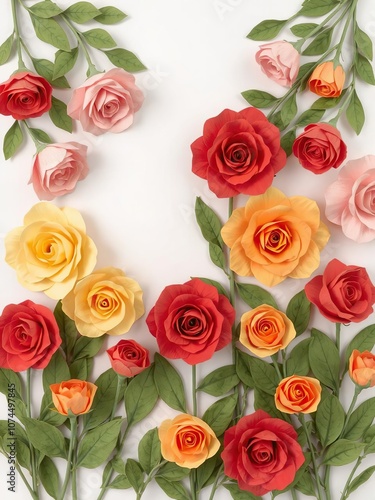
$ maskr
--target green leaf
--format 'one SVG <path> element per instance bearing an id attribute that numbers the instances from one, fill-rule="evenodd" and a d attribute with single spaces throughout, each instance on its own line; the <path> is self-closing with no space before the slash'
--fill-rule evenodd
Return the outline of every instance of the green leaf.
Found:
<path id="1" fill-rule="evenodd" d="M 39 473 L 42 484 L 47 493 L 53 498 L 55 499 L 59 498 L 61 492 L 59 482 L 59 474 L 57 469 L 53 461 L 46 455 L 41 462 L 39 468 Z"/>
<path id="2" fill-rule="evenodd" d="M 315 38 L 307 47 L 302 53 L 302 55 L 307 56 L 321 55 L 329 49 L 332 37 L 333 32 L 333 28 L 329 28 L 321 31 Z"/>
<path id="3" fill-rule="evenodd" d="M 358 51 L 365 57 L 370 60 L 374 59 L 373 58 L 373 46 L 371 38 L 364 31 L 360 29 L 357 23 L 355 23 L 354 39 L 357 46 Z"/>
<path id="4" fill-rule="evenodd" d="M 310 75 L 310 74 L 315 67 L 316 65 L 316 63 L 312 62 L 310 63 L 306 63 L 301 66 L 300 65 L 299 71 L 297 77 L 297 81 L 302 80 L 302 84 L 304 84 L 304 81 L 308 79 Z"/>
<path id="5" fill-rule="evenodd" d="M 158 392 L 154 380 L 154 366 L 152 365 L 131 380 L 125 392 L 125 405 L 128 423 L 128 427 L 140 421 L 150 413 L 154 407 L 158 399 Z M 170 383 L 174 383 L 173 379 Z"/>
<path id="6" fill-rule="evenodd" d="M 39 419 L 52 425 L 58 427 L 66 421 L 67 417 L 57 412 L 52 399 L 52 394 L 49 389 L 43 396 L 41 403 L 40 414 Z"/>
<path id="7" fill-rule="evenodd" d="M 142 487 L 144 482 L 143 478 L 144 474 L 140 465 L 136 460 L 129 458 L 126 463 L 125 468 L 126 475 L 131 485 L 136 492 L 139 492 Z"/>
<path id="8" fill-rule="evenodd" d="M 53 77 L 54 70 L 54 66 L 52 62 L 48 60 L 44 59 L 38 59 L 32 58 L 33 65 L 38 74 L 45 78 L 53 87 L 58 88 L 71 88 L 66 78 L 62 76 L 54 80 Z"/>
<path id="9" fill-rule="evenodd" d="M 196 471 L 197 491 L 199 491 L 203 488 L 208 485 L 211 478 L 218 464 L 218 459 L 219 453 L 218 453 L 212 457 L 204 462 L 203 464 L 198 467 Z"/>
<path id="10" fill-rule="evenodd" d="M 295 140 L 296 138 L 296 131 L 294 130 L 290 130 L 290 131 L 283 135 L 281 139 L 281 146 L 284 150 L 288 157 L 289 156 L 290 156 L 292 152 L 292 148 Z"/>
<path id="11" fill-rule="evenodd" d="M 229 485 L 228 483 L 223 485 L 229 492 L 234 500 L 258 500 L 263 497 L 256 496 L 251 493 L 247 491 L 241 490 L 236 483 L 230 484 Z"/>
<path id="12" fill-rule="evenodd" d="M 43 454 L 53 458 L 53 456 L 66 458 L 66 453 L 65 440 L 63 434 L 57 428 L 50 424 L 32 418 L 22 417 L 22 422 L 25 427 L 28 438 L 33 446 Z"/>
<path id="13" fill-rule="evenodd" d="M 358 135 L 359 135 L 363 127 L 365 120 L 365 113 L 361 102 L 355 90 L 354 89 L 346 110 L 346 117 L 350 125 L 356 133 Z"/>
<path id="14" fill-rule="evenodd" d="M 339 104 L 346 92 L 345 88 L 339 97 L 331 98 L 322 97 L 316 100 L 311 106 L 312 110 L 323 110 L 330 109 L 335 107 Z"/>
<path id="15" fill-rule="evenodd" d="M 52 357 L 48 365 L 43 371 L 43 388 L 46 393 L 50 393 L 50 385 L 53 384 L 68 380 L 71 378 L 70 371 L 65 359 L 60 350 L 57 350 Z"/>
<path id="16" fill-rule="evenodd" d="M 249 358 L 251 373 L 255 386 L 261 390 L 273 396 L 274 396 L 276 388 L 279 382 L 277 374 L 275 369 L 272 365 L 261 359 L 257 358 L 251 355 Z"/>
<path id="17" fill-rule="evenodd" d="M 347 494 L 348 496 L 359 487 L 363 484 L 369 480 L 375 471 L 375 466 L 371 466 L 362 472 L 356 477 L 352 480 L 348 487 Z"/>
<path id="18" fill-rule="evenodd" d="M 89 2 L 85 1 L 80 1 L 70 6 L 64 11 L 64 15 L 68 16 L 70 20 L 71 20 L 77 23 L 84 23 L 91 20 L 102 14 L 95 6 Z"/>
<path id="19" fill-rule="evenodd" d="M 178 500 L 189 500 L 190 496 L 182 484 L 178 482 L 171 482 L 167 480 L 162 477 L 156 477 L 156 482 L 168 497 Z"/>
<path id="20" fill-rule="evenodd" d="M 213 403 L 205 412 L 202 418 L 212 429 L 214 433 L 218 436 L 222 435 L 229 425 L 233 418 L 233 413 L 235 409 L 237 401 L 237 395 L 232 394 Z"/>
<path id="21" fill-rule="evenodd" d="M 363 435 L 371 425 L 375 417 L 375 396 L 365 401 L 356 408 L 350 416 L 344 432 L 343 437 L 349 440 L 356 440 L 362 438 Z"/>
<path id="22" fill-rule="evenodd" d="M 97 29 L 92 29 L 82 33 L 85 39 L 88 44 L 95 48 L 100 49 L 112 48 L 116 46 L 116 43 L 110 34 L 104 29 L 96 28 Z"/>
<path id="23" fill-rule="evenodd" d="M 273 19 L 269 20 L 265 20 L 256 25 L 250 32 L 246 37 L 250 39 L 256 41 L 263 41 L 270 40 L 277 36 L 284 26 L 287 24 L 288 20 L 276 20 Z"/>
<path id="24" fill-rule="evenodd" d="M 296 115 L 298 110 L 296 100 L 296 93 L 295 93 L 289 98 L 288 98 L 284 104 L 281 109 L 281 118 L 284 123 L 289 123 L 293 120 Z"/>
<path id="25" fill-rule="evenodd" d="M 362 80 L 369 84 L 374 85 L 375 85 L 375 81 L 374 72 L 371 64 L 367 58 L 358 53 L 357 54 L 355 58 L 355 68 L 358 75 Z"/>
<path id="26" fill-rule="evenodd" d="M 329 465 L 336 466 L 346 465 L 352 462 L 358 458 L 362 452 L 364 447 L 363 443 L 354 442 L 347 439 L 340 439 L 332 444 L 327 450 L 323 462 L 325 465 Z"/>
<path id="27" fill-rule="evenodd" d="M 237 289 L 242 300 L 248 305 L 253 308 L 255 308 L 261 305 L 266 304 L 271 306 L 277 309 L 277 305 L 272 295 L 267 291 L 257 285 L 237 283 L 236 284 Z"/>
<path id="28" fill-rule="evenodd" d="M 173 409 L 186 413 L 186 402 L 184 386 L 181 376 L 173 366 L 163 357 L 159 354 L 155 353 L 154 362 L 155 360 L 155 382 L 159 395 L 164 402 Z"/>
<path id="29" fill-rule="evenodd" d="M 148 431 L 145 435 L 140 441 L 138 447 L 138 453 L 139 461 L 144 471 L 149 474 L 154 467 L 159 464 L 162 458 L 161 451 L 161 446 L 158 434 L 158 430 L 159 429 L 155 428 Z"/>
<path id="30" fill-rule="evenodd" d="M 99 352 L 103 345 L 104 341 L 104 336 L 94 338 L 82 336 L 79 337 L 74 346 L 73 353 L 73 359 L 76 360 L 86 358 L 91 358 L 95 356 Z"/>
<path id="31" fill-rule="evenodd" d="M 309 37 L 310 35 L 319 25 L 315 23 L 301 23 L 293 26 L 290 29 L 293 34 L 298 37 L 305 38 Z"/>
<path id="32" fill-rule="evenodd" d="M 371 351 L 375 345 L 375 325 L 369 325 L 360 331 L 351 341 L 348 345 L 345 352 L 345 361 L 346 369 L 351 355 L 354 350 L 359 350 L 357 351 L 363 352 L 367 350 Z"/>
<path id="33" fill-rule="evenodd" d="M 70 46 L 69 41 L 65 32 L 61 26 L 52 18 L 42 18 L 34 15 L 30 13 L 31 20 L 37 37 L 41 40 L 59 49 L 66 51 L 70 51 Z"/>
<path id="34" fill-rule="evenodd" d="M 74 66 L 77 60 L 78 54 L 78 48 L 74 47 L 70 52 L 66 52 L 60 50 L 56 52 L 55 57 L 53 75 L 53 80 L 63 76 L 71 70 Z"/>
<path id="35" fill-rule="evenodd" d="M 312 339 L 309 348 L 309 360 L 310 366 L 316 378 L 318 378 L 321 382 L 335 391 L 338 391 L 339 385 L 340 355 L 334 342 L 325 334 L 315 329 L 312 329 Z"/>
<path id="36" fill-rule="evenodd" d="M 214 243 L 210 242 L 209 243 L 209 252 L 211 260 L 216 266 L 225 271 L 226 266 L 225 265 L 225 257 L 222 248 Z"/>
<path id="37" fill-rule="evenodd" d="M 18 398 L 22 398 L 21 378 L 18 374 L 9 369 L 0 368 L 0 392 L 4 394 L 6 397 L 14 392 Z"/>
<path id="38" fill-rule="evenodd" d="M 213 286 L 218 290 L 219 294 L 221 294 L 227 297 L 228 299 L 228 294 L 224 287 L 218 282 L 214 280 L 202 277 L 192 277 L 192 279 L 199 279 L 205 283 Z"/>
<path id="39" fill-rule="evenodd" d="M 156 477 L 161 477 L 171 482 L 178 481 L 188 476 L 190 472 L 190 469 L 181 467 L 176 464 L 172 462 L 169 462 L 159 468 L 156 474 Z"/>
<path id="40" fill-rule="evenodd" d="M 254 409 L 256 410 L 261 409 L 268 413 L 271 417 L 275 418 L 279 418 L 285 420 L 288 418 L 286 414 L 284 414 L 277 409 L 275 405 L 275 400 L 274 395 L 269 395 L 271 394 L 265 392 L 258 388 L 254 389 Z"/>
<path id="41" fill-rule="evenodd" d="M 254 381 L 251 375 L 251 360 L 252 356 L 249 355 L 240 350 L 236 350 L 236 372 L 239 378 L 243 384 L 250 388 L 254 388 Z"/>
<path id="42" fill-rule="evenodd" d="M 104 462 L 105 462 L 115 447 L 121 429 L 122 419 L 116 418 L 109 422 L 102 424 L 87 432 L 81 440 L 78 448 L 77 461 L 77 467 L 94 468 L 99 467 Z"/>
<path id="43" fill-rule="evenodd" d="M 199 390 L 216 397 L 222 396 L 228 392 L 239 383 L 239 379 L 234 365 L 227 365 L 219 368 L 208 374 L 201 383 L 198 388 Z"/>
<path id="44" fill-rule="evenodd" d="M 18 121 L 16 120 L 10 128 L 6 133 L 4 137 L 3 146 L 4 157 L 6 161 L 13 156 L 22 144 L 23 140 L 23 133 Z"/>
<path id="45" fill-rule="evenodd" d="M 74 378 L 82 380 L 88 380 L 90 377 L 93 365 L 93 358 L 83 358 L 70 363 L 69 368 L 70 368 L 71 378 Z"/>
<path id="46" fill-rule="evenodd" d="M 95 17 L 95 21 L 100 23 L 102 24 L 111 25 L 119 22 L 126 18 L 127 16 L 126 14 L 117 8 L 112 6 L 106 6 L 108 7 L 103 7 L 99 9 L 99 10 L 101 14 Z"/>
<path id="47" fill-rule="evenodd" d="M 280 131 L 282 131 L 286 129 L 289 124 L 284 122 L 282 119 L 281 112 L 282 111 L 278 111 L 269 117 L 269 121 L 279 128 Z"/>
<path id="48" fill-rule="evenodd" d="M 319 17 L 331 11 L 334 7 L 338 5 L 339 0 L 305 0 L 302 5 L 302 9 L 299 11 L 299 15 L 302 15 L 308 17 Z"/>
<path id="49" fill-rule="evenodd" d="M 67 114 L 67 105 L 59 99 L 52 97 L 52 106 L 49 112 L 50 117 L 55 126 L 71 133 L 73 128 L 73 123 L 71 118 Z M 97 339 L 89 339 L 92 340 L 99 340 Z"/>
<path id="50" fill-rule="evenodd" d="M 310 320 L 311 310 L 311 303 L 307 298 L 304 290 L 302 290 L 293 297 L 290 301 L 287 307 L 286 312 L 287 317 L 292 321 L 295 327 L 296 332 L 297 336 L 305 332 L 308 326 Z"/>
<path id="51" fill-rule="evenodd" d="M 253 106 L 257 108 L 268 108 L 275 104 L 279 99 L 272 95 L 264 91 L 252 89 L 242 92 L 241 94 L 248 103 Z"/>
<path id="52" fill-rule="evenodd" d="M 311 475 L 310 472 L 305 470 L 297 482 L 294 487 L 305 495 L 310 496 L 316 496 L 315 485 Z"/>
<path id="53" fill-rule="evenodd" d="M 131 488 L 131 485 L 126 475 L 119 475 L 114 478 L 114 479 L 108 486 L 108 488 L 115 489 L 126 489 Z"/>
<path id="54" fill-rule="evenodd" d="M 0 65 L 1 65 L 5 64 L 8 60 L 10 56 L 13 44 L 14 38 L 14 33 L 13 33 L 1 44 L 0 49 Z"/>
<path id="55" fill-rule="evenodd" d="M 313 123 L 317 123 L 321 120 L 325 113 L 325 108 L 321 108 L 323 109 L 309 109 L 303 112 L 298 118 L 295 125 L 300 127 L 304 127 L 309 124 Z M 326 101 L 330 101 L 332 99 L 322 98 Z"/>
<path id="56" fill-rule="evenodd" d="M 29 131 L 33 137 L 37 139 L 38 141 L 46 144 L 50 144 L 54 142 L 52 140 L 49 136 L 49 135 L 42 130 L 41 129 L 33 128 L 29 127 Z"/>
<path id="57" fill-rule="evenodd" d="M 116 66 L 122 68 L 127 71 L 133 73 L 141 71 L 147 69 L 135 54 L 125 49 L 119 48 L 104 51 L 109 60 Z"/>
<path id="58" fill-rule="evenodd" d="M 195 206 L 195 213 L 197 222 L 201 230 L 203 236 L 208 242 L 216 245 L 221 248 L 223 248 L 223 241 L 220 232 L 221 232 L 222 224 L 219 218 L 213 210 L 199 197 L 197 196 Z"/>
<path id="59" fill-rule="evenodd" d="M 309 346 L 311 339 L 307 338 L 298 343 L 293 349 L 290 353 L 286 362 L 286 376 L 296 375 L 305 376 L 309 375 L 310 368 L 308 352 Z"/>
<path id="60" fill-rule="evenodd" d="M 336 396 L 329 394 L 318 406 L 316 416 L 316 427 L 320 437 L 320 441 L 324 448 L 334 442 L 340 435 L 344 426 L 345 416 L 345 412 L 339 400 Z"/>
<path id="61" fill-rule="evenodd" d="M 56 305 L 54 311 L 54 315 L 56 320 L 59 327 L 60 336 L 62 340 L 61 347 L 65 353 L 68 359 L 70 359 L 74 346 L 79 334 L 76 328 L 75 322 L 68 317 L 62 310 L 62 304 L 60 299 Z"/>
<path id="62" fill-rule="evenodd" d="M 46 0 L 39 2 L 30 7 L 30 11 L 36 16 L 40 17 L 41 18 L 50 18 L 58 15 L 63 11 L 55 3 L 49 0 Z"/>

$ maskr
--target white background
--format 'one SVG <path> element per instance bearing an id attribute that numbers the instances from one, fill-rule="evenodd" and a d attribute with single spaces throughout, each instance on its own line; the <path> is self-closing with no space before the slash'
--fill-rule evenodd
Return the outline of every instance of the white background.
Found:
<path id="1" fill-rule="evenodd" d="M 254 25 L 265 18 L 286 19 L 300 8 L 300 0 L 265 0 L 261 2 L 240 0 L 92 0 L 97 7 L 110 4 L 122 9 L 130 16 L 127 20 L 108 29 L 121 46 L 135 52 L 150 70 L 137 75 L 137 83 L 143 89 L 146 99 L 131 128 L 122 134 L 96 137 L 75 128 L 74 139 L 89 146 L 89 176 L 78 184 L 75 192 L 53 202 L 60 207 L 67 205 L 79 210 L 87 223 L 87 231 L 98 247 L 98 268 L 110 265 L 121 268 L 142 285 L 147 314 L 162 290 L 168 284 L 185 282 L 192 276 L 206 276 L 225 283 L 221 272 L 209 261 L 207 245 L 200 234 L 194 215 L 195 196 L 200 196 L 226 220 L 227 202 L 216 198 L 208 189 L 205 182 L 192 174 L 190 144 L 201 134 L 204 121 L 227 108 L 238 110 L 248 106 L 239 93 L 250 88 L 262 89 L 281 96 L 285 90 L 265 78 L 253 59 L 259 44 L 245 38 Z M 0 236 L 2 241 L 7 231 L 22 224 L 24 214 L 38 201 L 29 180 L 34 149 L 30 139 L 10 161 L 0 160 Z M 324 215 L 324 188 L 338 177 L 336 170 L 317 177 L 301 168 L 291 157 L 284 170 L 278 174 L 274 184 L 288 195 L 305 195 L 316 199 Z M 321 256 L 321 266 L 315 274 L 321 273 L 328 262 L 335 257 L 346 263 L 365 266 L 375 283 L 374 242 L 359 245 L 343 236 L 340 228 L 328 223 L 332 236 Z M 360 85 L 358 89 L 367 113 L 365 128 L 358 138 L 343 121 L 338 126 L 348 147 L 348 160 L 375 153 L 374 135 L 375 123 L 374 89 Z M 0 307 L 30 299 L 53 308 L 55 303 L 43 295 L 29 292 L 17 283 L 16 273 L 4 263 L 4 245 L 0 244 Z M 129 437 L 125 455 L 135 457 L 137 444 L 144 433 L 175 413 L 161 402 L 147 421 L 142 422 Z M 96 499 L 102 471 L 79 471 L 81 489 L 80 500 Z M 360 26 L 375 40 L 375 6 L 371 0 L 361 0 L 358 7 Z M 307 280 L 287 280 L 272 291 L 280 306 L 285 307 L 291 297 L 301 289 Z M 136 339 L 154 353 L 158 348 L 145 323 L 146 314 L 134 326 L 126 337 Z M 36 57 L 47 57 L 52 61 L 54 52 L 36 40 L 29 19 L 25 16 L 22 29 L 25 41 L 33 46 Z M 29 498 L 20 478 L 15 495 L 6 491 L 6 475 L 8 467 L 2 455 L 0 461 L 0 490 L 4 499 Z M 10 0 L 2 0 L 0 23 L 1 43 L 12 31 Z M 33 120 L 33 125 L 46 129 L 57 143 L 71 140 L 70 135 L 51 126 L 47 116 Z M 198 367 L 199 378 L 230 360 L 229 352 L 225 350 L 215 354 L 212 360 Z M 333 473 L 333 500 L 339 499 L 342 486 L 352 467 L 346 466 Z M 71 86 L 77 86 L 86 78 L 83 58 L 68 76 Z M 373 499 L 375 477 L 351 496 L 352 500 Z M 375 322 L 374 314 L 365 323 L 343 328 L 342 341 L 344 346 L 364 325 Z M 104 350 L 96 359 L 93 380 L 110 365 Z M 0 68 L 0 81 L 5 81 L 16 68 L 16 57 Z M 179 360 L 173 364 L 183 374 L 188 392 L 190 388 L 190 368 Z M 335 326 L 322 320 L 315 314 L 312 323 L 331 335 Z M 136 498 L 132 490 L 109 492 L 106 499 Z M 166 497 L 157 486 L 150 486 L 144 495 L 144 500 Z M 1 139 L 13 122 L 12 118 L 0 116 Z M 349 382 L 344 385 L 344 405 L 348 407 L 354 386 Z M 105 57 L 94 56 L 98 68 L 104 70 L 111 67 Z M 212 401 L 201 397 L 199 401 L 200 415 Z M 311 96 L 304 94 L 299 103 L 304 110 L 308 107 Z M 71 93 L 67 91 L 55 91 L 56 96 L 67 102 Z M 223 500 L 231 497 L 222 489 L 215 498 Z M 105 349 L 117 342 L 120 338 L 107 338 Z M 40 393 L 35 387 L 33 395 L 35 403 L 39 404 Z M 5 401 L 3 397 L 0 417 L 5 418 Z M 65 8 L 73 2 L 61 0 L 57 4 Z M 290 31 L 284 31 L 282 36 L 293 41 Z M 237 206 L 244 205 L 246 197 L 237 200 Z M 375 464 L 374 459 L 364 464 L 364 468 Z M 361 399 L 375 395 L 368 390 Z M 209 489 L 200 498 L 208 499 Z"/>

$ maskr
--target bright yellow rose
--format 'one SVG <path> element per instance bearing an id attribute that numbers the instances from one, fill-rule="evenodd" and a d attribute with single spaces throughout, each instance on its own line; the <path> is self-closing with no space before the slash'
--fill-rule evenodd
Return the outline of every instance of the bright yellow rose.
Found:
<path id="1" fill-rule="evenodd" d="M 18 281 L 26 288 L 32 291 L 42 291 L 53 299 L 60 299 L 70 292 L 77 281 L 91 272 L 96 264 L 97 249 L 92 240 L 87 236 L 84 220 L 78 211 L 72 208 L 65 207 L 61 209 L 50 203 L 42 202 L 33 206 L 24 218 L 24 226 L 15 228 L 7 234 L 5 240 L 6 254 L 5 261 L 16 270 Z"/>
<path id="2" fill-rule="evenodd" d="M 129 331 L 134 322 L 144 314 L 144 308 L 142 297 L 142 291 L 138 283 L 134 280 L 125 276 L 122 270 L 111 267 L 107 267 L 94 272 L 77 283 L 74 288 L 62 301 L 62 309 L 75 323 L 80 334 L 89 337 L 98 337 L 105 334 L 114 335 L 121 335 Z"/>
<path id="3" fill-rule="evenodd" d="M 267 286 L 275 286 L 288 277 L 299 279 L 308 277 L 318 268 L 320 261 L 320 252 L 328 241 L 330 234 L 324 223 L 320 221 L 320 211 L 315 201 L 302 196 L 287 197 L 278 189 L 271 187 L 262 195 L 251 197 L 245 207 L 235 209 L 227 222 L 223 227 L 221 233 L 224 241 L 230 249 L 230 267 L 237 274 L 243 276 L 253 276 L 260 282 Z"/>

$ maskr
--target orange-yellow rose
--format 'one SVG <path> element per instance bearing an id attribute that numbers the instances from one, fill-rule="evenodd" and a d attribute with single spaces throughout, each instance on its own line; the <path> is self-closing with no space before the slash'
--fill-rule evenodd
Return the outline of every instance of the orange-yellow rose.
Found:
<path id="1" fill-rule="evenodd" d="M 251 197 L 245 207 L 235 209 L 227 222 L 223 227 L 221 233 L 224 241 L 230 248 L 230 267 L 237 274 L 243 276 L 253 276 L 266 286 L 273 286 L 278 284 L 288 277 L 299 279 L 308 277 L 318 268 L 320 261 L 320 252 L 329 239 L 329 232 L 324 223 L 320 221 L 320 211 L 315 201 L 302 196 L 287 197 L 278 189 L 271 187 L 263 195 Z"/>
<path id="2" fill-rule="evenodd" d="M 161 451 L 163 458 L 171 462 L 175 462 L 179 466 L 191 469 L 198 467 L 217 452 L 220 446 L 220 443 L 213 431 L 203 420 L 188 414 L 180 414 L 172 420 L 168 419 L 163 422 L 158 429 L 158 433 L 161 444 Z"/>
<path id="3" fill-rule="evenodd" d="M 276 390 L 275 397 L 275 404 L 277 409 L 285 413 L 293 414 L 294 413 L 311 413 L 316 411 L 321 398 L 321 386 L 319 380 L 311 377 L 293 375 L 283 379 L 279 384 Z"/>
<path id="4" fill-rule="evenodd" d="M 375 355 L 368 351 L 361 352 L 354 349 L 349 359 L 349 374 L 354 383 L 362 387 L 375 387 Z"/>
<path id="5" fill-rule="evenodd" d="M 80 334 L 89 337 L 98 337 L 105 334 L 114 335 L 120 335 L 128 332 L 134 322 L 142 316 L 144 312 L 142 297 L 142 291 L 138 283 L 134 280 L 125 276 L 122 270 L 112 267 L 107 267 L 94 272 L 77 283 L 73 289 L 62 301 L 62 309 L 75 323 Z"/>
<path id="6" fill-rule="evenodd" d="M 326 61 L 315 68 L 310 77 L 308 83 L 310 91 L 322 97 L 337 97 L 341 95 L 345 80 L 345 73 L 341 65 L 334 66 L 333 61 Z"/>
<path id="7" fill-rule="evenodd" d="M 68 415 L 69 410 L 76 415 L 87 413 L 90 409 L 93 402 L 93 399 L 97 390 L 97 386 L 92 383 L 76 379 L 73 379 L 50 385 L 50 390 L 51 388 L 53 402 L 58 412 L 63 415 Z"/>
<path id="8" fill-rule="evenodd" d="M 51 203 L 42 202 L 33 206 L 24 218 L 24 226 L 15 228 L 7 234 L 5 240 L 6 254 L 5 261 L 16 270 L 18 281 L 26 288 L 32 291 L 42 291 L 53 299 L 59 299 L 65 296 L 74 286 L 77 281 L 91 272 L 96 264 L 97 249 L 92 240 L 87 236 L 84 220 L 78 211 L 72 208 L 65 207 L 60 209 Z"/>
<path id="9" fill-rule="evenodd" d="M 239 341 L 243 345 L 253 353 L 261 358 L 271 356 L 287 346 L 296 336 L 296 332 L 292 321 L 282 312 L 268 305 L 261 305 L 250 311 L 243 314 L 241 318 L 241 327 Z"/>

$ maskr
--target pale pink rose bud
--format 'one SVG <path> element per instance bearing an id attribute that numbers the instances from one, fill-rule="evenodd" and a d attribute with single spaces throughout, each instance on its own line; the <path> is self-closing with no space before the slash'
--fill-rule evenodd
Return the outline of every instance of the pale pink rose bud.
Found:
<path id="1" fill-rule="evenodd" d="M 74 142 L 56 143 L 48 145 L 35 156 L 31 177 L 29 183 L 32 183 L 35 191 L 40 200 L 46 200 L 50 201 L 56 197 L 64 195 L 73 191 L 78 181 L 83 179 L 87 176 L 89 169 L 86 159 L 87 151 L 87 146 Z"/>
<path id="2" fill-rule="evenodd" d="M 260 66 L 262 70 L 267 76 L 269 78 L 282 86 L 291 87 L 297 77 L 300 64 L 300 53 L 295 49 L 291 43 L 284 41 L 276 41 L 261 45 L 255 56 L 257 62 Z"/>
<path id="3" fill-rule="evenodd" d="M 107 72 L 95 75 L 87 79 L 85 83 L 73 91 L 73 95 L 67 107 L 68 114 L 71 118 L 81 121 L 82 129 L 95 135 L 99 135 L 108 132 L 118 133 L 123 131 L 129 127 L 133 122 L 134 113 L 140 109 L 144 99 L 142 92 L 135 83 L 135 79 L 133 75 L 120 68 L 114 68 Z"/>

